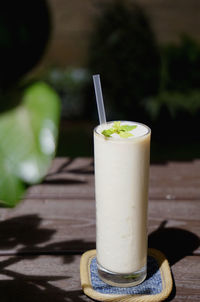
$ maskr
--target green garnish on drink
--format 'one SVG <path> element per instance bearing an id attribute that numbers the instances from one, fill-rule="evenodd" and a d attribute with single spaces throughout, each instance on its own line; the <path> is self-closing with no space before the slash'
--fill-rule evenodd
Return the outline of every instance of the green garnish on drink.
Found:
<path id="1" fill-rule="evenodd" d="M 132 125 L 134 126 L 128 125 L 121 125 L 121 123 L 120 121 L 116 121 L 113 123 L 113 127 L 110 128 L 102 131 L 102 134 L 106 137 L 111 137 L 111 135 L 115 133 L 119 135 L 122 138 L 127 138 L 133 136 L 133 134 L 129 132 L 137 127 L 137 125 Z"/>

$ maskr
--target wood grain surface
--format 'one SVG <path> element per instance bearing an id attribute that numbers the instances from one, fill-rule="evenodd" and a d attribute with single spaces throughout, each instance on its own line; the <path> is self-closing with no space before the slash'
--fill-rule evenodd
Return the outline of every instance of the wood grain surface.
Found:
<path id="1" fill-rule="evenodd" d="M 7 302 L 14 301 L 52 301 L 56 302 L 67 301 L 93 301 L 83 294 L 80 286 L 79 265 L 81 255 L 84 251 L 95 248 L 95 206 L 93 158 L 78 158 L 74 159 L 56 158 L 43 183 L 32 187 L 28 191 L 23 201 L 14 209 L 1 209 L 0 222 L 0 293 L 1 301 Z M 169 301 L 200 301 L 200 251 L 199 244 L 200 224 L 200 159 L 192 162 L 172 162 L 151 166 L 150 177 L 149 208 L 149 246 L 154 247 L 165 253 L 171 266 L 174 280 L 174 288 Z"/>

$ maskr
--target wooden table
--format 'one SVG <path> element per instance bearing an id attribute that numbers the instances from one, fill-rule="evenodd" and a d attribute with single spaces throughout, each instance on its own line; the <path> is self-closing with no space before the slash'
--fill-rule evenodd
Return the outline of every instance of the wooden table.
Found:
<path id="1" fill-rule="evenodd" d="M 74 159 L 56 158 L 44 182 L 29 189 L 25 200 L 14 209 L 1 209 L 0 234 L 0 301 L 6 302 L 19 301 L 33 302 L 93 301 L 82 293 L 79 274 L 79 264 L 81 255 L 84 251 L 95 248 L 95 212 L 94 189 L 93 159 L 80 158 Z M 158 248 L 165 253 L 169 260 L 173 274 L 174 282 L 174 290 L 169 300 L 178 301 L 200 301 L 200 252 L 198 236 L 200 229 L 200 159 L 192 162 L 171 162 L 151 166 L 149 204 L 149 246 Z"/>

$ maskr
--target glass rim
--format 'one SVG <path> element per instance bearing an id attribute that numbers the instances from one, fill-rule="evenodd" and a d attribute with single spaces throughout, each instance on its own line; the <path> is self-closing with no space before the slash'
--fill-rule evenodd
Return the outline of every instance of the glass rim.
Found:
<path id="1" fill-rule="evenodd" d="M 134 137 L 134 136 L 132 137 L 126 138 L 106 137 L 107 138 L 106 139 L 111 140 L 126 141 L 130 141 L 138 139 L 143 138 L 148 135 L 151 134 L 151 128 L 146 125 L 146 124 L 138 122 L 125 120 L 116 120 L 114 121 L 109 121 L 103 124 L 101 124 L 97 125 L 94 129 L 94 133 L 103 138 L 103 137 L 105 138 L 105 136 L 102 134 L 98 132 L 97 133 L 97 128 L 101 125 L 111 124 L 112 123 L 116 121 L 132 123 L 139 125 L 140 125 L 144 126 L 147 130 L 147 133 L 144 134 L 140 136 Z"/>

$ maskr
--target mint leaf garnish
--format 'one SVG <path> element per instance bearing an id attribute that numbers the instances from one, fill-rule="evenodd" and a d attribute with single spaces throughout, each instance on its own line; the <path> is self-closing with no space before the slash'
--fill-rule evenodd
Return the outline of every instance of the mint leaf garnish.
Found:
<path id="1" fill-rule="evenodd" d="M 105 137 L 109 137 L 113 134 L 115 133 L 119 135 L 122 138 L 127 138 L 133 136 L 133 134 L 129 132 L 137 127 L 137 125 L 132 125 L 134 126 L 128 125 L 121 125 L 121 123 L 120 121 L 116 121 L 113 123 L 113 127 L 110 128 L 106 130 L 103 130 L 102 133 Z"/>
<path id="2" fill-rule="evenodd" d="M 114 132 L 114 131 L 111 127 L 110 129 L 104 130 L 102 132 L 103 135 L 107 137 L 110 137 Z"/>
<path id="3" fill-rule="evenodd" d="M 115 133 L 119 133 L 121 129 L 120 130 L 121 126 L 120 127 L 121 122 L 119 121 L 115 121 L 113 124 L 113 128 L 115 131 Z"/>
<path id="4" fill-rule="evenodd" d="M 120 128 L 120 130 L 126 131 L 130 131 L 136 128 L 138 126 L 136 125 L 132 125 L 134 126 L 128 125 L 122 125 Z"/>
<path id="5" fill-rule="evenodd" d="M 121 138 L 127 138 L 132 136 L 134 135 L 128 132 L 120 131 L 120 133 L 119 134 Z"/>

